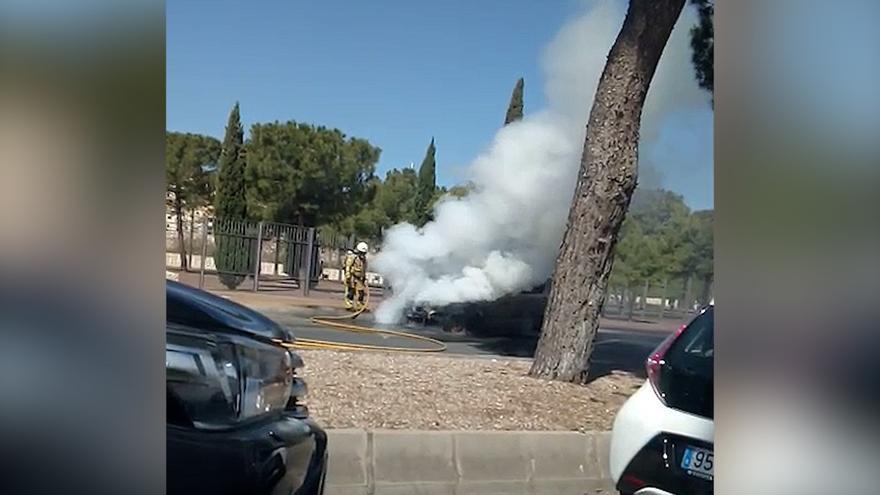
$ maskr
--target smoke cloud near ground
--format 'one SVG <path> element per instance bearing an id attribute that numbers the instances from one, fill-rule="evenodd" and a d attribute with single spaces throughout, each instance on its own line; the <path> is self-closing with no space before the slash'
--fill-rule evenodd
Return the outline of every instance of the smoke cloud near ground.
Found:
<path id="1" fill-rule="evenodd" d="M 551 274 L 569 210 L 583 146 L 587 116 L 608 53 L 626 14 L 624 2 L 605 1 L 590 3 L 585 13 L 565 24 L 544 51 L 542 67 L 546 77 L 547 107 L 499 130 L 489 148 L 474 160 L 466 174 L 477 189 L 462 199 L 446 197 L 435 206 L 434 220 L 420 229 L 406 222 L 387 229 L 381 249 L 373 264 L 393 291 L 376 310 L 377 321 L 390 324 L 400 320 L 406 308 L 414 303 L 438 306 L 460 302 L 487 301 L 543 283 Z M 683 14 L 665 51 L 646 102 L 643 121 L 641 176 L 659 184 L 662 174 L 653 163 L 645 167 L 666 116 L 694 104 L 707 105 L 707 96 L 697 88 L 689 59 L 688 28 L 695 23 L 692 12 Z"/>

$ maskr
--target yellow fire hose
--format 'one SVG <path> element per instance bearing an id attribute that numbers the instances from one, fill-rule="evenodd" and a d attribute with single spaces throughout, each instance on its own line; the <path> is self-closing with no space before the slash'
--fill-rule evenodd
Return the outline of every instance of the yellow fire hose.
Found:
<path id="1" fill-rule="evenodd" d="M 427 337 L 402 331 L 371 328 L 346 322 L 355 319 L 368 308 L 370 292 L 368 284 L 365 288 L 365 299 L 363 305 L 355 312 L 344 315 L 336 315 L 314 316 L 309 319 L 312 323 L 348 332 L 390 336 L 429 343 L 433 347 L 423 348 L 413 348 L 375 345 L 351 343 L 299 338 L 293 343 L 282 343 L 282 345 L 299 349 L 322 349 L 351 351 L 364 350 L 370 350 L 400 352 L 442 352 L 447 349 L 447 345 L 441 341 Z"/>

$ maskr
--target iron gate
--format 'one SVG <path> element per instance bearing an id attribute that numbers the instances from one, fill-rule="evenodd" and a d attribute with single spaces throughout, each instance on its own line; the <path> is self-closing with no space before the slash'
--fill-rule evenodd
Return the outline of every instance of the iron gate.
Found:
<path id="1" fill-rule="evenodd" d="M 251 290 L 260 290 L 261 284 L 265 290 L 299 288 L 305 293 L 322 278 L 322 270 L 320 237 L 315 228 L 272 222 L 253 222 L 237 219 L 215 218 L 205 218 L 202 227 L 199 286 L 204 287 L 206 274 L 216 274 L 228 288 L 237 288 L 247 277 L 252 280 Z"/>

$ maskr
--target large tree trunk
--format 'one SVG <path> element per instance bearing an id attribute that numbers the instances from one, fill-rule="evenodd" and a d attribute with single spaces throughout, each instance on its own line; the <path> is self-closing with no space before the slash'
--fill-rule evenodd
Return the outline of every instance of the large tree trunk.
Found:
<path id="1" fill-rule="evenodd" d="M 693 276 L 690 274 L 688 274 L 686 280 L 684 296 L 684 307 L 686 315 L 693 310 L 692 284 Z"/>
<path id="2" fill-rule="evenodd" d="M 684 5 L 684 0 L 631 0 L 622 28 L 610 52 L 598 86 L 590 114 L 578 180 L 568 220 L 568 224 L 557 259 L 554 276 L 535 358 L 530 372 L 532 376 L 582 383 L 586 381 L 590 356 L 612 264 L 614 245 L 637 182 L 637 154 L 640 120 L 645 97 L 663 49 Z"/>
<path id="3" fill-rule="evenodd" d="M 628 297 L 627 314 L 627 321 L 632 321 L 633 319 L 636 304 L 636 300 L 637 296 L 636 295 L 635 290 L 632 286 L 627 288 Z"/>
<path id="4" fill-rule="evenodd" d="M 182 271 L 187 271 L 188 267 L 183 222 L 183 209 L 182 202 L 175 193 L 174 207 L 176 216 L 176 223 L 180 260 L 180 266 Z"/>
<path id="5" fill-rule="evenodd" d="M 659 317 L 661 321 L 665 316 L 665 312 L 667 301 L 668 278 L 664 278 L 662 294 L 660 301 L 661 303 Z"/>
<path id="6" fill-rule="evenodd" d="M 195 250 L 194 239 L 195 210 L 195 208 L 192 208 L 190 214 L 189 237 L 189 247 L 190 251 L 188 254 L 188 263 L 191 268 L 193 265 L 192 258 L 194 253 L 192 252 Z"/>
<path id="7" fill-rule="evenodd" d="M 702 285 L 700 295 L 698 300 L 701 307 L 709 304 L 711 297 L 713 274 L 707 274 L 702 276 L 701 281 Z"/>

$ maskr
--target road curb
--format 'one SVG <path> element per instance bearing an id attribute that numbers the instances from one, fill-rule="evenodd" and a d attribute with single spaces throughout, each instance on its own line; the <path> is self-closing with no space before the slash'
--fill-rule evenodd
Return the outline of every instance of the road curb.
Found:
<path id="1" fill-rule="evenodd" d="M 428 493 L 433 494 L 502 493 L 579 495 L 613 493 L 613 484 L 608 474 L 608 432 L 528 431 L 443 431 L 346 429 L 329 431 L 329 467 L 325 494 L 331 495 Z"/>

